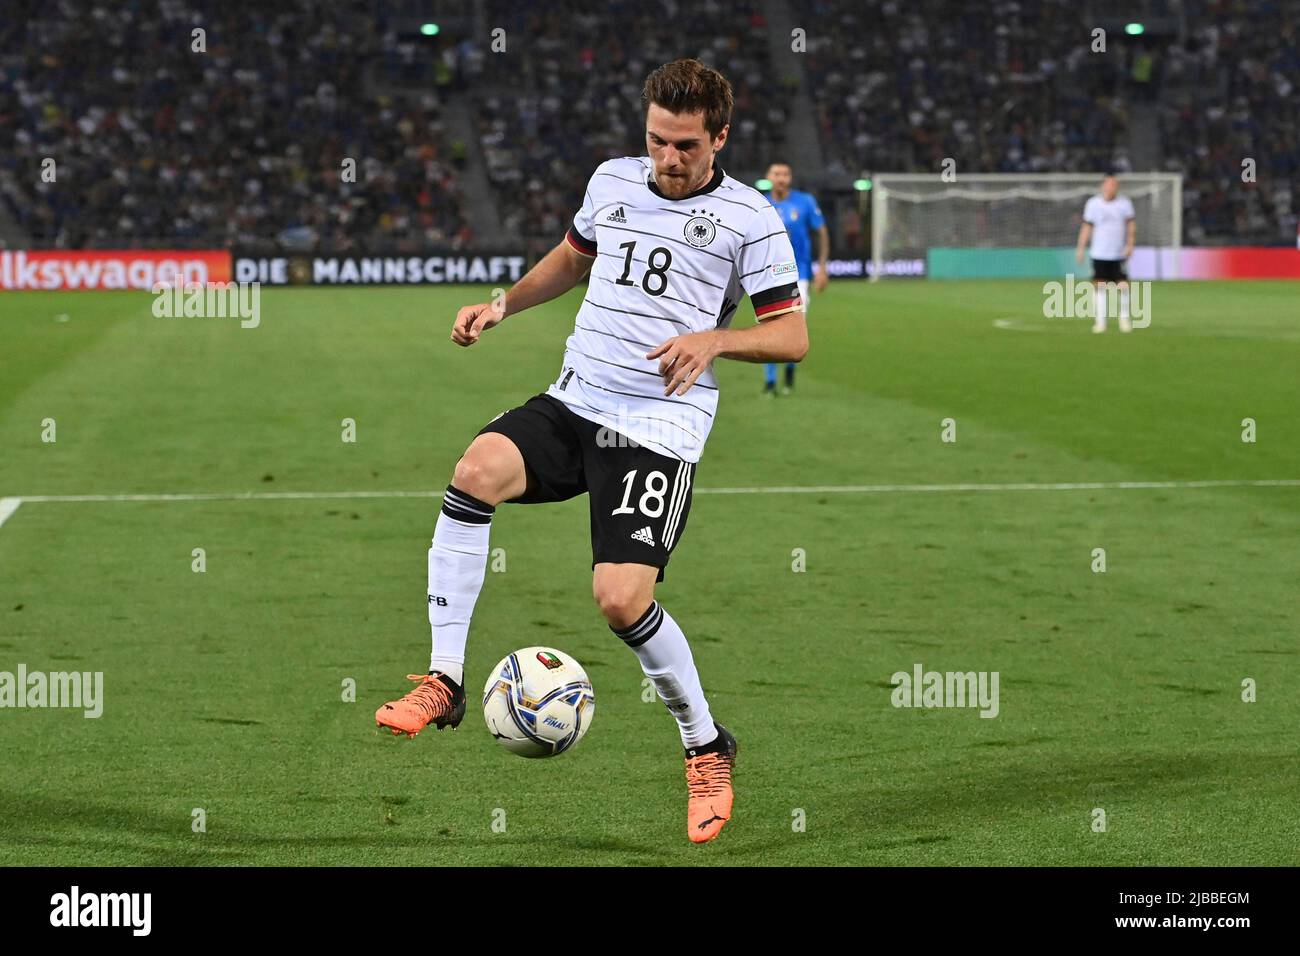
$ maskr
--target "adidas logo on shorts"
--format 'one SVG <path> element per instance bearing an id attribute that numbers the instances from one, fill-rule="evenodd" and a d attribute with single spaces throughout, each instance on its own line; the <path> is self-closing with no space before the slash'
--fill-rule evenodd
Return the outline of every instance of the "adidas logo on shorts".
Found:
<path id="1" fill-rule="evenodd" d="M 618 209 L 606 217 L 607 221 L 626 224 L 627 222 L 623 206 L 619 206 Z"/>
<path id="2" fill-rule="evenodd" d="M 636 540 L 653 547 L 654 545 L 654 540 L 651 528 L 647 526 L 631 534 L 632 539 Z"/>

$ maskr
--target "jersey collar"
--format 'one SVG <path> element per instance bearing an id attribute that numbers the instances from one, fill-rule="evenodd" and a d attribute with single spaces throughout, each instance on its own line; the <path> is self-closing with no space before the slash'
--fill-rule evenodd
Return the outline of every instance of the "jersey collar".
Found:
<path id="1" fill-rule="evenodd" d="M 714 191 L 722 182 L 727 173 L 715 163 L 713 176 L 705 185 L 685 196 L 674 199 L 666 196 L 661 192 L 654 179 L 652 165 L 645 184 L 653 194 L 661 198 L 671 201 L 682 201 L 694 198 Z"/>

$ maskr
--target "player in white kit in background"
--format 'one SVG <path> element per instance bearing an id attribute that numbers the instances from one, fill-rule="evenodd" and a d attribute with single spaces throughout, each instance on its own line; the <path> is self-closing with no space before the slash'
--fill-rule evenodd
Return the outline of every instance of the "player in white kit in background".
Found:
<path id="1" fill-rule="evenodd" d="M 1093 333 L 1105 332 L 1107 312 L 1107 284 L 1115 283 L 1119 291 L 1119 309 L 1118 324 L 1121 332 L 1130 332 L 1129 287 L 1125 264 L 1133 250 L 1136 232 L 1135 212 L 1131 200 L 1119 194 L 1119 181 L 1115 175 L 1107 174 L 1102 181 L 1100 194 L 1090 197 L 1085 206 L 1076 249 L 1076 261 L 1083 263 L 1085 245 L 1092 260 L 1096 310 Z"/>
<path id="2" fill-rule="evenodd" d="M 732 814 L 736 739 L 713 719 L 684 631 L 653 596 L 690 513 L 694 473 L 719 404 L 714 358 L 761 362 L 800 361 L 809 348 L 794 253 L 781 217 L 762 194 L 727 175 L 715 161 L 728 136 L 733 100 L 730 85 L 721 73 L 688 58 L 661 66 L 647 78 L 642 95 L 648 156 L 611 159 L 597 167 L 567 235 L 499 301 L 461 308 L 450 337 L 466 348 L 506 318 L 561 295 L 591 275 L 557 378 L 547 391 L 489 421 L 458 461 L 443 501 L 429 554 L 428 610 L 432 633 L 429 673 L 410 676 L 419 684 L 403 697 L 377 709 L 378 725 L 413 736 L 428 725 L 456 727 L 465 714 L 465 653 L 470 620 L 485 577 L 490 526 L 498 504 L 554 502 L 589 496 L 594 596 L 611 630 L 632 650 L 678 727 L 686 761 L 688 837 L 697 844 L 715 838 Z M 748 329 L 728 327 L 743 296 L 750 297 L 758 322 Z"/>

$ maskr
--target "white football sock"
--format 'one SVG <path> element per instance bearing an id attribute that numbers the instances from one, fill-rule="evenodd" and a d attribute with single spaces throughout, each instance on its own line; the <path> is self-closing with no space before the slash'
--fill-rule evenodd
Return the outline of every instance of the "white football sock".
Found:
<path id="1" fill-rule="evenodd" d="M 1097 328 L 1104 329 L 1106 325 L 1107 299 L 1106 290 L 1103 285 L 1098 285 L 1095 290 L 1095 314 L 1094 323 Z"/>
<path id="2" fill-rule="evenodd" d="M 1119 320 L 1121 325 L 1127 325 L 1130 319 L 1129 306 L 1129 289 L 1121 289 L 1119 293 Z"/>
<path id="3" fill-rule="evenodd" d="M 659 696 L 677 721 L 683 746 L 688 749 L 712 742 L 718 734 L 708 706 L 686 637 L 679 626 L 656 601 L 633 625 L 624 629 L 612 629 L 637 655 L 643 671 L 654 683 Z"/>
<path id="4" fill-rule="evenodd" d="M 450 486 L 446 490 L 428 556 L 428 610 L 432 633 L 431 671 L 441 671 L 463 687 L 465 652 L 471 617 L 485 577 L 491 518 L 495 508 Z"/>

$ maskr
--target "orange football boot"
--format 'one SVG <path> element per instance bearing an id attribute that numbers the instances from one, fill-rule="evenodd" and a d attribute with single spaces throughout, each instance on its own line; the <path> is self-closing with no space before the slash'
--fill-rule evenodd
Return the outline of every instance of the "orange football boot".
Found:
<path id="1" fill-rule="evenodd" d="M 738 746 L 735 738 L 720 724 L 715 724 L 719 734 L 716 740 L 702 747 L 686 750 L 686 775 L 688 787 L 688 837 L 692 842 L 703 843 L 715 839 L 731 815 L 733 800 L 732 777 Z"/>
<path id="2" fill-rule="evenodd" d="M 415 688 L 398 700 L 387 702 L 375 712 L 377 726 L 390 728 L 395 736 L 404 733 L 413 738 L 431 722 L 440 730 L 447 726 L 455 729 L 463 719 L 466 709 L 466 699 L 462 688 L 444 673 L 437 672 L 426 675 L 408 675 L 406 679 L 420 682 Z"/>

